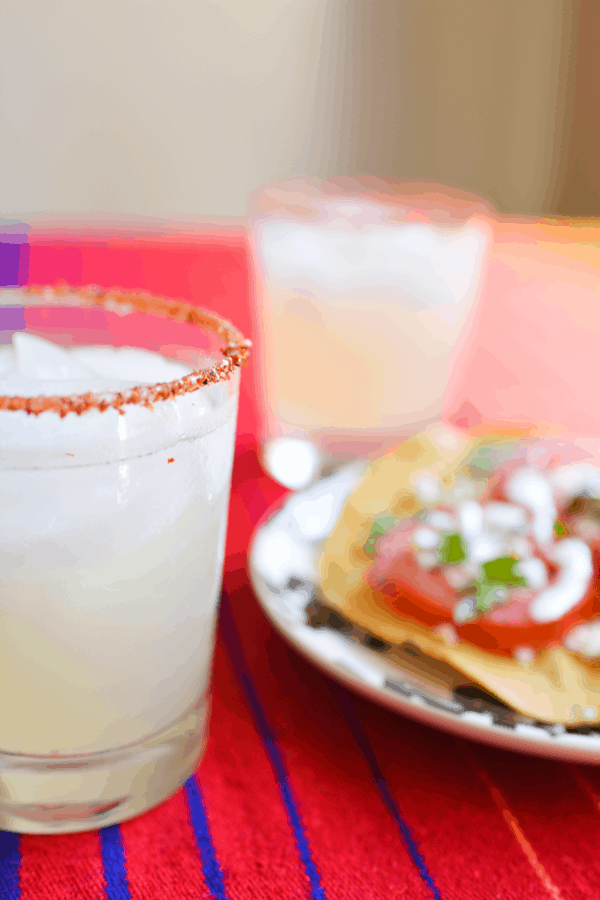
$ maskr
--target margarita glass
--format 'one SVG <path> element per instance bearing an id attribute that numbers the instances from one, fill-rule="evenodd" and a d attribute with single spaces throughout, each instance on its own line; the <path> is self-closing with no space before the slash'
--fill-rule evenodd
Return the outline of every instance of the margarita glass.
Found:
<path id="1" fill-rule="evenodd" d="M 142 295 L 87 289 L 32 289 L 0 291 L 0 306 L 22 309 L 23 326 L 0 351 L 0 669 L 6 690 L 0 695 L 0 828 L 25 832 L 81 831 L 121 821 L 161 802 L 178 788 L 197 766 L 205 744 L 211 666 L 222 571 L 235 432 L 240 365 L 246 360 L 249 344 L 231 325 L 190 305 Z"/>
<path id="2" fill-rule="evenodd" d="M 302 488 L 328 464 L 364 456 L 376 456 L 441 417 L 450 371 L 472 327 L 485 271 L 493 210 L 478 196 L 437 184 L 373 178 L 298 178 L 264 187 L 252 197 L 250 218 L 256 270 L 256 304 L 259 359 L 258 375 L 262 417 L 263 460 L 270 473 L 289 487 Z"/>

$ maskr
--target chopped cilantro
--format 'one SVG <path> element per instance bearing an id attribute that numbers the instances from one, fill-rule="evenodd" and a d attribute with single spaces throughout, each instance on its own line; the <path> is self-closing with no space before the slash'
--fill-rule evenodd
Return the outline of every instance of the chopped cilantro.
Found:
<path id="1" fill-rule="evenodd" d="M 480 447 L 477 452 L 470 461 L 470 466 L 472 466 L 487 472 L 491 470 L 492 464 L 491 453 L 492 447 Z"/>
<path id="2" fill-rule="evenodd" d="M 498 583 L 490 583 L 484 576 L 476 580 L 475 585 L 477 603 L 476 604 L 477 610 L 481 612 L 486 612 L 507 599 L 506 593 Z"/>
<path id="3" fill-rule="evenodd" d="M 378 539 L 389 530 L 396 523 L 397 519 L 392 516 L 384 516 L 375 520 L 372 524 L 369 536 L 363 548 L 368 557 L 375 557 L 375 546 Z"/>
<path id="4" fill-rule="evenodd" d="M 564 524 L 561 520 L 557 520 L 554 526 L 554 532 L 556 537 L 563 537 L 567 534 L 567 530 Z"/>
<path id="5" fill-rule="evenodd" d="M 516 572 L 517 560 L 511 557 L 501 557 L 481 564 L 482 575 L 474 582 L 478 610 L 484 613 L 508 600 L 510 588 L 526 585 L 526 580 Z"/>
<path id="6" fill-rule="evenodd" d="M 441 546 L 439 547 L 438 551 L 441 562 L 445 564 L 457 564 L 467 560 L 467 555 L 465 543 L 462 537 L 459 533 L 454 532 L 444 535 Z"/>
<path id="7" fill-rule="evenodd" d="M 513 587 L 526 585 L 526 580 L 516 572 L 516 565 L 517 561 L 512 557 L 501 557 L 482 564 L 484 578 L 487 582 L 496 586 L 501 585 Z"/>

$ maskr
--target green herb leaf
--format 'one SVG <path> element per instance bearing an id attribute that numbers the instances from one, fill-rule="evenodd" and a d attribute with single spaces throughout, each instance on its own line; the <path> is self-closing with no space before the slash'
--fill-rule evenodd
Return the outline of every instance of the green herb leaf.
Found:
<path id="1" fill-rule="evenodd" d="M 481 447 L 470 461 L 469 465 L 487 472 L 491 470 L 492 465 L 491 452 L 491 447 Z"/>
<path id="2" fill-rule="evenodd" d="M 554 526 L 554 532 L 556 537 L 563 537 L 567 534 L 567 530 L 564 524 L 561 520 L 557 520 Z"/>
<path id="3" fill-rule="evenodd" d="M 445 564 L 457 564 L 467 560 L 466 546 L 463 537 L 458 533 L 455 532 L 444 535 L 441 545 L 438 550 L 441 562 Z"/>
<path id="4" fill-rule="evenodd" d="M 494 607 L 507 601 L 506 591 L 497 583 L 491 583 L 485 577 L 481 577 L 475 582 L 475 586 L 477 601 L 477 609 L 482 612 L 486 612 Z"/>
<path id="5" fill-rule="evenodd" d="M 391 529 L 392 526 L 396 523 L 397 519 L 392 516 L 383 516 L 375 520 L 372 524 L 370 533 L 364 545 L 363 549 L 367 556 L 371 557 L 375 557 L 375 547 L 376 543 L 381 536 Z"/>
<path id="6" fill-rule="evenodd" d="M 501 557 L 483 564 L 484 577 L 486 581 L 496 586 L 500 585 L 509 586 L 522 586 L 526 585 L 526 580 L 516 572 L 517 561 L 512 557 Z"/>

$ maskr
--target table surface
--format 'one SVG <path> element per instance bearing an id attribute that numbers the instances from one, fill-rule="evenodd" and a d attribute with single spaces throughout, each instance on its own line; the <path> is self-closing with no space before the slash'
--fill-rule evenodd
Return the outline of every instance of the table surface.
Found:
<path id="1" fill-rule="evenodd" d="M 449 900 L 586 900 L 600 893 L 600 768 L 569 765 L 513 754 L 464 741 L 391 713 L 345 691 L 301 658 L 266 622 L 248 585 L 246 554 L 255 523 L 285 495 L 260 469 L 253 437 L 253 402 L 249 392 L 244 401 L 234 472 L 223 601 L 216 652 L 211 730 L 207 752 L 196 776 L 163 805 L 128 823 L 81 835 L 39 836 L 0 833 L 0 900 L 151 900 L 169 898 L 361 900 L 445 898 Z M 506 409 L 532 417 L 554 415 L 557 390 L 562 408 L 577 403 L 573 418 L 583 415 L 588 429 L 594 430 L 600 411 L 590 407 L 581 393 L 592 391 L 600 313 L 596 305 L 600 249 L 577 233 L 580 259 L 570 236 L 556 230 L 550 235 L 507 228 L 499 238 L 491 268 L 481 334 L 454 386 L 454 400 L 466 397 L 494 414 Z M 140 247 L 103 248 L 38 241 L 29 234 L 30 281 L 52 281 L 55 277 L 160 290 L 194 299 L 202 273 L 220 287 L 220 310 L 248 329 L 247 297 L 248 271 L 243 242 L 190 249 L 181 275 L 183 248 L 148 250 L 146 271 L 138 270 Z M 75 279 L 67 269 L 87 254 L 88 276 Z M 181 290 L 165 290 L 169 274 L 181 279 Z M 515 349 L 514 336 L 527 327 L 530 338 Z M 19 282 L 27 278 L 22 245 Z M 495 387 L 484 393 L 479 372 Z M 567 362 L 576 375 L 565 380 Z"/>

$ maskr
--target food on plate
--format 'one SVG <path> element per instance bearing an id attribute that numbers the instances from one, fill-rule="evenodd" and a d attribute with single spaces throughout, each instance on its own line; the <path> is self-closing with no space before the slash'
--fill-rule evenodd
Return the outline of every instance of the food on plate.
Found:
<path id="1" fill-rule="evenodd" d="M 393 452 L 372 463 L 345 506 L 340 519 L 324 547 L 321 563 L 321 587 L 326 607 L 395 648 L 408 642 L 431 659 L 445 662 L 519 713 L 537 720 L 575 726 L 600 722 L 600 599 L 598 589 L 600 558 L 600 457 L 595 454 L 600 442 L 569 440 L 523 427 L 463 431 L 440 424 L 398 446 Z"/>

